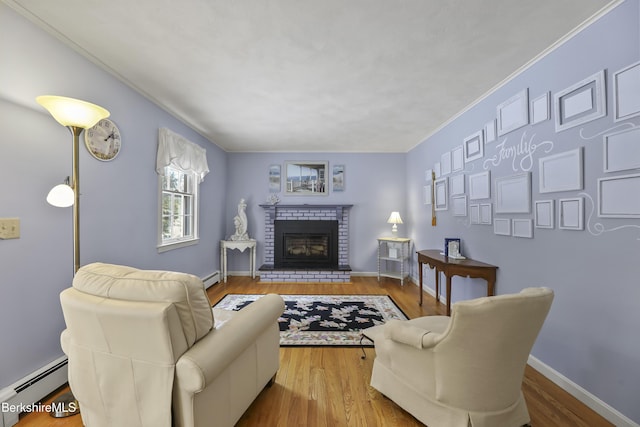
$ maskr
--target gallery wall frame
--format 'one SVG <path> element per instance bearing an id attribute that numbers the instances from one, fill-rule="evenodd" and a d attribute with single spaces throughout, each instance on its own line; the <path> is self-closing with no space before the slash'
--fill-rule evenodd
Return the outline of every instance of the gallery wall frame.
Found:
<path id="1" fill-rule="evenodd" d="M 556 133 L 585 123 L 606 116 L 606 101 L 605 70 L 602 70 L 563 90 L 558 92 L 554 95 L 555 121 Z"/>
<path id="2" fill-rule="evenodd" d="M 450 177 L 450 192 L 452 196 L 460 195 L 465 193 L 465 174 L 458 174 Z"/>
<path id="3" fill-rule="evenodd" d="M 448 209 L 448 177 L 438 179 L 434 182 L 435 208 L 436 211 L 443 211 Z"/>
<path id="4" fill-rule="evenodd" d="M 320 195 L 324 196 L 328 195 L 328 161 L 285 161 L 285 194 L 299 196 L 316 196 Z"/>
<path id="5" fill-rule="evenodd" d="M 452 169 L 452 156 L 450 151 L 447 151 L 441 155 L 441 175 L 447 175 L 451 173 Z"/>
<path id="6" fill-rule="evenodd" d="M 480 205 L 478 204 L 470 204 L 469 206 L 469 210 L 470 224 L 480 224 Z"/>
<path id="7" fill-rule="evenodd" d="M 527 238 L 533 238 L 533 220 L 529 219 L 512 219 L 512 234 L 514 237 Z"/>
<path id="8" fill-rule="evenodd" d="M 529 111 L 528 88 L 525 88 L 497 106 L 497 133 L 499 137 L 520 128 L 528 124 L 529 124 Z"/>
<path id="9" fill-rule="evenodd" d="M 640 218 L 640 185 L 640 174 L 632 174 L 598 179 L 597 198 L 598 196 L 598 216 L 612 218 Z"/>
<path id="10" fill-rule="evenodd" d="M 554 229 L 554 200 L 536 200 L 535 203 L 535 228 Z"/>
<path id="11" fill-rule="evenodd" d="M 568 230 L 584 230 L 584 197 L 580 197 L 576 198 L 558 199 L 558 228 Z"/>
<path id="12" fill-rule="evenodd" d="M 335 192 L 341 192 L 345 190 L 345 165 L 342 164 L 338 165 L 333 165 L 332 170 L 332 190 Z"/>
<path id="13" fill-rule="evenodd" d="M 494 234 L 498 235 L 511 236 L 511 219 L 505 218 L 494 218 Z"/>
<path id="14" fill-rule="evenodd" d="M 469 199 L 472 200 L 488 199 L 491 195 L 491 190 L 490 171 L 488 170 L 475 174 L 469 175 Z"/>
<path id="15" fill-rule="evenodd" d="M 484 204 L 480 204 L 480 224 L 487 225 L 491 225 L 492 223 L 492 205 L 491 203 L 488 203 Z"/>
<path id="16" fill-rule="evenodd" d="M 432 203 L 432 186 L 433 185 L 429 184 L 423 187 L 423 196 L 424 204 L 427 205 L 431 205 Z"/>
<path id="17" fill-rule="evenodd" d="M 464 139 L 463 143 L 464 155 L 464 162 L 467 163 L 477 159 L 481 159 L 484 155 L 484 150 L 483 131 L 481 130 L 471 135 Z"/>
<path id="18" fill-rule="evenodd" d="M 465 194 L 460 196 L 456 196 L 452 197 L 452 204 L 453 216 L 457 216 L 466 217 L 467 215 L 467 198 Z"/>
<path id="19" fill-rule="evenodd" d="M 550 119 L 550 92 L 546 92 L 531 101 L 531 124 L 537 124 Z"/>
<path id="20" fill-rule="evenodd" d="M 614 73 L 613 78 L 614 122 L 625 120 L 640 115 L 640 61 L 628 66 Z"/>
<path id="21" fill-rule="evenodd" d="M 530 213 L 531 209 L 531 172 L 524 173 L 510 176 L 496 178 L 495 183 L 495 213 Z"/>
<path id="22" fill-rule="evenodd" d="M 269 192 L 276 193 L 281 191 L 281 166 L 278 164 L 274 164 L 269 166 L 269 175 L 268 182 Z"/>
<path id="23" fill-rule="evenodd" d="M 496 121 L 495 119 L 486 123 L 483 128 L 485 137 L 485 144 L 491 143 L 495 141 L 496 139 Z"/>
<path id="24" fill-rule="evenodd" d="M 605 173 L 636 169 L 640 168 L 640 127 L 637 127 L 610 134 L 604 135 L 603 140 L 603 169 Z"/>
<path id="25" fill-rule="evenodd" d="M 540 158 L 539 161 L 539 193 L 545 193 L 579 190 L 583 189 L 583 147 Z"/>
<path id="26" fill-rule="evenodd" d="M 464 169 L 464 150 L 462 145 L 455 147 L 452 151 L 452 171 L 453 173 L 461 171 Z"/>

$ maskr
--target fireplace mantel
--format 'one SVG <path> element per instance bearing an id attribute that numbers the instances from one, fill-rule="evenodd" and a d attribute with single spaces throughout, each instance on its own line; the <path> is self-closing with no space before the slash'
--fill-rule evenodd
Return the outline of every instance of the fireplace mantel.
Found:
<path id="1" fill-rule="evenodd" d="M 259 206 L 263 208 L 269 215 L 269 220 L 274 221 L 277 214 L 278 209 L 296 209 L 300 208 L 307 209 L 335 209 L 337 218 L 341 218 L 344 210 L 349 209 L 354 205 L 350 204 L 346 205 L 347 204 L 260 204 Z"/>

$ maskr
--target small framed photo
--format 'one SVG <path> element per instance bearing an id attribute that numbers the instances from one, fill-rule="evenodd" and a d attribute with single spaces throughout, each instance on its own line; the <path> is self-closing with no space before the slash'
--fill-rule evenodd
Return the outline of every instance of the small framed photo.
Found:
<path id="1" fill-rule="evenodd" d="M 460 247 L 460 238 L 445 238 L 444 253 L 445 257 L 457 258 L 461 258 Z"/>
<path id="2" fill-rule="evenodd" d="M 344 191 L 345 187 L 345 165 L 333 165 L 332 172 L 332 184 L 334 192 L 340 192 Z"/>
<path id="3" fill-rule="evenodd" d="M 279 164 L 269 165 L 269 181 L 268 179 L 269 187 L 269 192 L 275 193 L 280 192 L 281 188 L 281 167 Z"/>

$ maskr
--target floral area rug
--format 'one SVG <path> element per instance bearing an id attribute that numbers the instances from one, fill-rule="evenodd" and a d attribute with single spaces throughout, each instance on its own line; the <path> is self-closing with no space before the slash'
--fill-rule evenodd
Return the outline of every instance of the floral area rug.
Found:
<path id="1" fill-rule="evenodd" d="M 407 320 L 406 316 L 388 295 L 281 295 L 285 302 L 286 308 L 279 320 L 281 346 L 361 346 L 361 330 L 370 327 L 380 325 L 391 319 Z M 214 307 L 229 310 L 240 310 L 263 295 L 228 294 L 220 301 Z M 364 346 L 372 346 L 365 341 Z"/>

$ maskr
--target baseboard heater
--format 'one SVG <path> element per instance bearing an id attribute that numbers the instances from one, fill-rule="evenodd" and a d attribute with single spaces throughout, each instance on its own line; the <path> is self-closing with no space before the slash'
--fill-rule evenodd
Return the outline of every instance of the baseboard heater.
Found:
<path id="1" fill-rule="evenodd" d="M 206 289 L 207 288 L 208 288 L 214 284 L 220 282 L 220 273 L 219 271 L 215 271 L 215 272 L 208 276 L 202 279 Z"/>
<path id="2" fill-rule="evenodd" d="M 68 380 L 68 360 L 66 356 L 62 356 L 27 376 L 18 381 L 12 385 L 0 390 L 0 404 L 2 412 L 2 418 L 0 418 L 0 427 L 11 427 L 17 424 L 21 412 L 32 410 L 41 410 L 39 406 L 34 404 L 65 384 Z"/>

